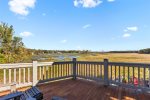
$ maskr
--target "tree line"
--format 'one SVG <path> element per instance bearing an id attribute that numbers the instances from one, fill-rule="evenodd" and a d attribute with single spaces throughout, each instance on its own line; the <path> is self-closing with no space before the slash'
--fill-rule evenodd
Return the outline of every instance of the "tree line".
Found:
<path id="1" fill-rule="evenodd" d="M 142 54 L 150 54 L 150 48 L 145 48 L 147 49 L 143 49 L 139 50 L 139 53 Z"/>

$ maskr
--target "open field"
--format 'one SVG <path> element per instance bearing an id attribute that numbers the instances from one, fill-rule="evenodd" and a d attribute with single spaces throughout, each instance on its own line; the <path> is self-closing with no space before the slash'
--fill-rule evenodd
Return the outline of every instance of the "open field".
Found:
<path id="1" fill-rule="evenodd" d="M 51 54 L 46 54 L 35 56 L 37 58 L 33 60 L 36 60 L 40 62 L 44 62 L 44 61 L 48 62 L 63 61 L 69 61 L 73 59 L 71 58 L 75 58 L 73 57 L 77 58 L 78 61 L 103 61 L 105 59 L 109 59 L 109 61 L 114 62 L 127 62 L 142 63 L 150 63 L 150 54 L 146 54 L 130 53 L 60 53 L 62 54 L 58 53 L 49 53 Z M 31 61 L 32 63 L 32 59 L 28 59 Z"/>
<path id="2" fill-rule="evenodd" d="M 84 61 L 103 61 L 104 58 L 109 59 L 109 61 L 116 62 L 128 62 L 143 63 L 150 63 L 150 54 L 145 54 L 131 53 L 95 53 L 97 54 L 92 53 L 90 54 L 82 54 L 78 55 L 81 57 L 77 58 L 77 60 Z"/>

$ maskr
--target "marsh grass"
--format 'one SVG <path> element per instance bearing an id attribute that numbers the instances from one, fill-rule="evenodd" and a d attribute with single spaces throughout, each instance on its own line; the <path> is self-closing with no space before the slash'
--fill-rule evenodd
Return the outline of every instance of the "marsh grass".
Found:
<path id="1" fill-rule="evenodd" d="M 125 62 L 130 63 L 128 62 L 141 63 L 150 63 L 150 54 L 145 54 L 131 53 L 97 53 L 93 55 L 92 52 L 90 55 L 90 53 L 88 54 L 82 54 L 78 56 L 80 57 L 76 60 L 83 61 L 103 61 L 105 59 L 109 59 L 110 62 Z"/>

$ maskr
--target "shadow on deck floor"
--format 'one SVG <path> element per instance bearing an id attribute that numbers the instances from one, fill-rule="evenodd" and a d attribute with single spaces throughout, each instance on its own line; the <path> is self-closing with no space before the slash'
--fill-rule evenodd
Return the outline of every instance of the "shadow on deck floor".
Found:
<path id="1" fill-rule="evenodd" d="M 52 96 L 59 96 L 64 98 L 68 100 L 150 100 L 150 95 L 148 94 L 137 94 L 129 89 L 123 89 L 110 86 L 108 87 L 104 87 L 104 86 L 92 81 L 83 80 L 79 79 L 75 80 L 67 79 L 69 80 L 65 80 L 54 82 L 49 83 L 40 85 L 38 86 L 41 91 L 43 92 L 44 96 L 44 100 L 51 100 Z"/>

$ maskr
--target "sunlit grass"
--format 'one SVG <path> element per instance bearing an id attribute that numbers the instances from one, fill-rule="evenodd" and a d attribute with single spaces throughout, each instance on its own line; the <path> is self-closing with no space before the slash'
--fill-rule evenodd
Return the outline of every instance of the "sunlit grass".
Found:
<path id="1" fill-rule="evenodd" d="M 145 54 L 131 53 L 98 53 L 100 54 L 96 53 L 98 54 L 84 54 L 78 55 L 81 57 L 77 58 L 77 60 L 84 61 L 103 61 L 105 59 L 109 59 L 109 61 L 114 62 L 127 62 L 142 63 L 150 63 L 150 56 L 149 54 Z"/>

